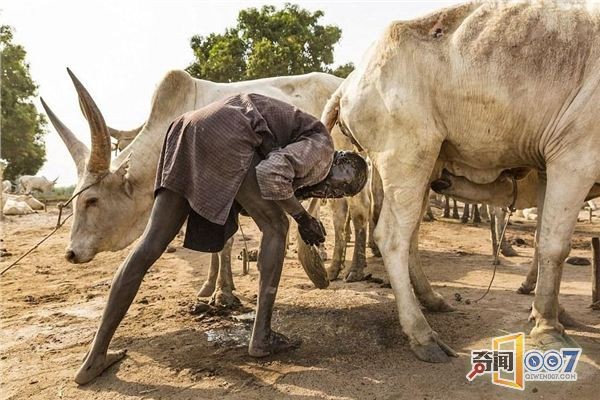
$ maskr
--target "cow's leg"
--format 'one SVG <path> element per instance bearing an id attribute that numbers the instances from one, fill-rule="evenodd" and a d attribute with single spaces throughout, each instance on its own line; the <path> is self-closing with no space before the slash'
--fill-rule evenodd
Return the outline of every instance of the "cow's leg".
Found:
<path id="1" fill-rule="evenodd" d="M 461 218 L 461 222 L 464 223 L 465 223 L 469 222 L 470 216 L 470 208 L 471 204 L 469 203 L 464 203 L 464 207 L 463 214 Z"/>
<path id="2" fill-rule="evenodd" d="M 236 199 L 254 221 L 262 233 L 260 248 L 257 265 L 259 272 L 259 283 L 256 316 L 248 351 L 251 356 L 260 357 L 298 346 L 299 342 L 290 340 L 271 329 L 271 321 L 274 303 L 277 292 L 282 270 L 285 253 L 285 245 L 289 224 L 287 216 L 283 210 L 276 202 L 263 199 L 261 195 L 256 177 L 255 167 L 259 160 L 255 157 L 239 190 Z"/>
<path id="3" fill-rule="evenodd" d="M 528 272 L 525 279 L 517 290 L 517 293 L 522 294 L 529 294 L 535 290 L 538 274 L 538 248 L 537 243 L 534 248 L 534 253 L 532 261 Z M 537 230 L 536 233 L 536 237 L 535 241 L 537 242 Z"/>
<path id="4" fill-rule="evenodd" d="M 409 257 L 410 277 L 413 288 L 417 297 L 423 306 L 430 311 L 437 312 L 449 312 L 455 310 L 440 294 L 434 291 L 428 279 L 421 268 L 421 263 L 418 248 L 418 228 L 411 237 Z M 424 202 L 428 202 L 428 195 L 424 200 Z"/>
<path id="5" fill-rule="evenodd" d="M 450 197 L 446 195 L 444 195 L 445 203 L 444 207 L 443 218 L 450 218 Z"/>
<path id="6" fill-rule="evenodd" d="M 484 221 L 488 222 L 490 219 L 489 211 L 488 209 L 488 205 L 486 204 L 481 204 L 480 209 L 480 214 L 482 221 Z"/>
<path id="7" fill-rule="evenodd" d="M 537 201 L 539 213 L 539 216 L 536 223 L 536 230 L 534 236 L 534 253 L 531 265 L 525 280 L 517 290 L 517 293 L 522 294 L 529 294 L 535 289 L 538 275 L 539 263 L 539 233 L 541 228 L 542 218 L 544 211 L 544 207 L 546 187 L 546 174 L 541 172 L 538 174 L 539 178 L 537 197 Z"/>
<path id="8" fill-rule="evenodd" d="M 381 257 L 381 254 L 375 242 L 374 236 L 374 232 L 376 225 L 376 223 L 372 217 L 372 214 L 369 215 L 368 232 L 368 241 L 367 239 L 368 246 L 371 250 L 373 256 L 377 257 Z"/>
<path id="9" fill-rule="evenodd" d="M 477 204 L 473 204 L 473 223 L 478 224 L 482 222 L 481 216 L 479 211 L 479 207 Z"/>
<path id="10" fill-rule="evenodd" d="M 219 253 L 211 253 L 211 262 L 209 268 L 208 275 L 206 280 L 197 294 L 198 297 L 209 297 L 214 293 L 219 270 Z"/>
<path id="11" fill-rule="evenodd" d="M 369 213 L 369 202 L 367 190 L 363 190 L 356 196 L 348 199 L 349 209 L 349 213 L 353 222 L 355 239 L 354 244 L 354 250 L 352 263 L 348 272 L 345 278 L 345 282 L 352 282 L 361 281 L 364 277 L 364 270 L 366 266 L 366 253 L 367 231 L 367 225 Z"/>
<path id="12" fill-rule="evenodd" d="M 396 299 L 401 326 L 408 337 L 413 351 L 419 359 L 430 362 L 449 362 L 448 355 L 457 355 L 454 351 L 441 341 L 429 325 L 422 312 L 411 286 L 409 267 L 411 239 L 417 230 L 424 210 L 422 206 L 424 197 L 428 188 L 429 176 L 433 168 L 439 149 L 408 152 L 404 150 L 396 152 L 390 151 L 384 155 L 375 153 L 374 162 L 381 174 L 384 188 L 384 200 L 380 220 L 375 231 L 376 239 L 381 252 Z M 423 159 L 424 153 L 433 155 L 431 160 Z"/>
<path id="13" fill-rule="evenodd" d="M 307 209 L 312 216 L 319 219 L 321 204 L 322 200 L 318 199 L 312 199 Z M 325 242 L 318 244 L 318 250 L 320 258 L 324 261 L 327 260 L 327 252 L 325 246 Z M 293 220 L 289 215 L 288 217 L 288 221 Z M 298 234 L 298 241 L 302 240 Z M 289 236 L 289 229 L 288 231 L 288 238 Z"/>
<path id="14" fill-rule="evenodd" d="M 578 160 L 556 160 L 548 166 L 546 192 L 539 234 L 538 254 L 539 264 L 539 273 L 531 317 L 535 320 L 535 326 L 531 332 L 531 336 L 542 345 L 554 347 L 572 344 L 564 332 L 564 327 L 559 321 L 559 308 L 558 297 L 561 280 L 563 263 L 569 252 L 571 237 L 574 230 L 581 205 L 598 176 L 588 174 L 599 171 L 600 165 L 592 165 L 578 166 L 579 160 L 597 160 L 596 156 L 584 151 L 578 152 L 573 148 L 570 154 L 577 154 Z"/>
<path id="15" fill-rule="evenodd" d="M 518 254 L 508 241 L 506 237 L 506 234 L 502 236 L 502 232 L 505 231 L 507 223 L 507 213 L 502 207 L 497 207 L 496 215 L 497 221 L 496 223 L 497 227 L 497 232 L 498 238 L 502 238 L 499 243 L 500 249 L 501 254 L 506 257 L 511 257 L 518 256 Z"/>
<path id="16" fill-rule="evenodd" d="M 334 280 L 338 278 L 340 272 L 344 267 L 347 241 L 345 232 L 346 226 L 346 221 L 349 214 L 348 209 L 348 203 L 346 199 L 337 199 L 329 201 L 332 212 L 332 216 L 334 229 L 334 246 L 331 264 L 327 270 L 329 280 Z"/>
<path id="17" fill-rule="evenodd" d="M 91 349 L 86 356 L 75 377 L 75 381 L 80 384 L 89 382 L 117 361 L 124 357 L 126 350 L 122 350 L 115 352 L 108 352 L 109 343 L 131 304 L 147 271 L 160 256 L 179 231 L 189 213 L 189 205 L 186 199 L 176 193 L 163 189 L 157 194 L 146 229 L 137 245 L 118 269 L 112 282 L 108 300 L 103 313 L 100 325 L 93 340 Z"/>
<path id="18" fill-rule="evenodd" d="M 426 206 L 426 210 L 425 215 L 422 221 L 431 222 L 436 220 L 430 205 L 431 204 L 427 204 Z"/>
<path id="19" fill-rule="evenodd" d="M 453 198 L 453 203 L 452 218 L 455 219 L 460 219 L 460 217 L 458 209 L 457 200 Z"/>
<path id="20" fill-rule="evenodd" d="M 346 215 L 346 218 L 344 228 L 344 232 L 345 234 L 344 239 L 346 243 L 346 244 L 352 240 L 351 218 L 351 214 L 349 211 Z"/>
<path id="21" fill-rule="evenodd" d="M 374 238 L 374 231 L 380 216 L 383 199 L 383 189 L 380 175 L 373 165 L 371 168 L 371 179 L 370 202 L 369 236 L 369 246 L 372 252 L 375 257 L 382 257 Z"/>
<path id="22" fill-rule="evenodd" d="M 233 242 L 233 237 L 226 242 L 224 247 L 219 254 L 219 261 L 218 278 L 216 284 L 216 288 L 210 300 L 209 304 L 219 307 L 225 307 L 223 308 L 234 307 L 240 305 L 240 300 L 232 293 L 235 289 L 232 276 L 231 262 L 231 258 Z"/>

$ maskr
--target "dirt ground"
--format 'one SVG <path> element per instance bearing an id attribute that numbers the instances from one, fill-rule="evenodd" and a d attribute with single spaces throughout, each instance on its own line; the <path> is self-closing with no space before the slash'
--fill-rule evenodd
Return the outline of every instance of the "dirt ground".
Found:
<path id="1" fill-rule="evenodd" d="M 477 298 L 485 291 L 492 273 L 488 224 L 476 226 L 439 218 L 436 222 L 422 223 L 421 242 L 423 268 L 437 289 L 458 311 L 442 314 L 425 312 L 430 324 L 461 356 L 446 364 L 428 364 L 415 359 L 399 326 L 392 290 L 372 280 L 349 284 L 336 280 L 326 291 L 313 288 L 290 250 L 287 255 L 273 322 L 279 332 L 304 340 L 300 349 L 258 361 L 248 356 L 244 347 L 251 324 L 234 320 L 235 314 L 245 314 L 254 304 L 258 277 L 254 262 L 249 275 L 241 277 L 241 261 L 234 259 L 234 277 L 238 294 L 246 308 L 229 315 L 193 315 L 189 310 L 206 275 L 210 256 L 181 248 L 181 239 L 176 239 L 177 252 L 163 255 L 147 276 L 138 295 L 112 343 L 112 349 L 128 348 L 128 356 L 89 385 L 78 387 L 72 379 L 90 343 L 107 296 L 112 275 L 129 250 L 100 254 L 89 264 L 75 265 L 67 263 L 62 255 L 68 242 L 69 226 L 63 228 L 30 256 L 1 278 L 1 317 L 0 358 L 2 379 L 0 390 L 1 399 L 315 399 L 419 399 L 478 398 L 596 399 L 600 374 L 600 312 L 588 309 L 591 299 L 591 267 L 565 264 L 560 301 L 581 326 L 567 331 L 583 348 L 576 382 L 554 383 L 528 382 L 524 392 L 493 386 L 489 377 L 480 377 L 470 384 L 464 377 L 470 369 L 470 350 L 491 347 L 491 337 L 532 329 L 527 320 L 532 297 L 515 293 L 531 263 L 534 222 L 519 220 L 509 227 L 508 238 L 522 237 L 528 245 L 517 248 L 520 256 L 502 260 L 490 294 L 478 303 L 465 301 Z M 4 245 L 14 256 L 2 258 L 1 269 L 53 229 L 57 213 L 53 211 L 8 219 L 3 225 Z M 600 233 L 600 219 L 597 214 L 593 223 L 579 222 L 571 255 L 591 258 L 589 238 Z M 258 248 L 259 232 L 247 218 L 242 222 L 251 249 Z M 386 277 L 380 258 L 368 257 L 368 272 L 379 278 Z M 233 255 L 238 255 L 243 245 L 238 233 Z M 331 220 L 326 218 L 327 231 L 332 233 Z M 334 245 L 327 243 L 329 254 Z"/>

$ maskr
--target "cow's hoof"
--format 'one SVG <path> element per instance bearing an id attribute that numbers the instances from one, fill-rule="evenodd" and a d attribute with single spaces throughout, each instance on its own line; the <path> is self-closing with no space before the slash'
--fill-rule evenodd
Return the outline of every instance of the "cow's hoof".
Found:
<path id="1" fill-rule="evenodd" d="M 206 281 L 200 289 L 197 294 L 197 297 L 209 297 L 214 293 L 215 289 L 215 284 L 208 281 Z"/>
<path id="2" fill-rule="evenodd" d="M 509 245 L 501 248 L 501 254 L 506 257 L 513 257 L 518 256 L 518 254 L 516 250 Z"/>
<path id="3" fill-rule="evenodd" d="M 414 344 L 410 346 L 417 358 L 423 361 L 433 363 L 446 363 L 450 361 L 450 357 L 458 357 L 457 353 L 451 348 L 438 338 L 425 344 Z"/>
<path id="4" fill-rule="evenodd" d="M 100 375 L 101 373 L 126 356 L 127 350 L 110 351 L 106 354 L 101 356 L 92 357 L 88 354 L 83 364 L 76 373 L 75 382 L 82 385 L 90 382 Z"/>
<path id="5" fill-rule="evenodd" d="M 215 307 L 224 308 L 234 308 L 240 306 L 241 304 L 240 300 L 234 295 L 229 291 L 225 291 L 218 289 L 212 296 L 209 302 L 209 304 Z"/>
<path id="6" fill-rule="evenodd" d="M 256 343 L 251 340 L 248 351 L 249 355 L 253 357 L 264 357 L 281 352 L 298 348 L 302 343 L 301 339 L 288 339 L 285 335 L 272 331 L 271 331 L 266 342 L 267 343 Z"/>
<path id="7" fill-rule="evenodd" d="M 379 249 L 376 245 L 370 245 L 370 248 L 372 253 L 374 257 L 381 258 L 382 256 L 382 255 Z"/>
<path id="8" fill-rule="evenodd" d="M 336 266 L 332 264 L 328 269 L 327 267 L 327 276 L 330 281 L 333 281 L 338 279 L 340 271 L 342 270 L 341 266 Z"/>
<path id="9" fill-rule="evenodd" d="M 535 289 L 535 283 L 534 285 L 530 285 L 525 282 L 524 281 L 518 289 L 517 288 L 517 293 L 520 294 L 528 295 L 529 294 Z"/>
<path id="10" fill-rule="evenodd" d="M 429 296 L 428 298 L 421 299 L 422 304 L 428 311 L 435 312 L 452 312 L 456 310 L 456 308 L 449 304 L 443 297 L 443 296 L 438 293 L 434 293 L 433 296 Z"/>
<path id="11" fill-rule="evenodd" d="M 361 270 L 352 270 L 347 274 L 345 278 L 345 282 L 351 283 L 352 282 L 358 282 L 364 280 L 365 275 L 363 271 Z"/>
<path id="12" fill-rule="evenodd" d="M 557 330 L 540 330 L 537 328 L 533 328 L 529 336 L 533 339 L 536 348 L 546 351 L 547 350 L 559 350 L 562 348 L 580 348 L 581 346 L 573 339 L 568 335 Z"/>

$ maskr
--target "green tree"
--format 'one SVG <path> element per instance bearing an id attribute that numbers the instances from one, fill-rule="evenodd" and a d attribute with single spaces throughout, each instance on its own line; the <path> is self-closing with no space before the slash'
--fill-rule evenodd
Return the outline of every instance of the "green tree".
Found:
<path id="1" fill-rule="evenodd" d="M 26 50 L 20 45 L 13 43 L 13 31 L 10 26 L 2 25 L 0 29 L 1 91 L 1 104 L 0 127 L 1 138 L 0 149 L 0 158 L 6 159 L 9 163 L 4 174 L 4 179 L 13 180 L 22 174 L 35 174 L 44 163 L 46 154 L 43 140 L 44 130 L 46 122 L 44 116 L 38 113 L 32 101 L 37 92 L 37 86 L 32 79 L 29 70 L 29 65 L 25 62 Z"/>
<path id="2" fill-rule="evenodd" d="M 337 67 L 331 72 L 332 74 L 342 78 L 346 78 L 354 69 L 355 68 L 354 63 L 351 62 L 344 64 Z"/>
<path id="3" fill-rule="evenodd" d="M 196 60 L 186 68 L 188 72 L 198 78 L 219 82 L 230 82 L 268 77 L 301 74 L 317 71 L 339 74 L 343 78 L 355 67 L 350 62 L 332 71 L 333 57 L 333 47 L 341 37 L 341 29 L 336 26 L 319 24 L 319 19 L 325 14 L 321 11 L 312 12 L 291 4 L 287 4 L 281 9 L 271 6 L 264 6 L 260 9 L 252 8 L 241 10 L 238 15 L 236 26 L 228 29 L 222 34 L 213 33 L 205 37 L 197 35 L 191 38 L 191 46 Z"/>

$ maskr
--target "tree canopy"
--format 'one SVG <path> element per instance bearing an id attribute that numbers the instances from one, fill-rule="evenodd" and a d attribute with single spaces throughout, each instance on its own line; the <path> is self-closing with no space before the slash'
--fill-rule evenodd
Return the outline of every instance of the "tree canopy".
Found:
<path id="1" fill-rule="evenodd" d="M 46 122 L 44 116 L 38 113 L 31 99 L 37 94 L 37 86 L 30 76 L 29 65 L 25 62 L 26 50 L 20 45 L 13 43 L 13 31 L 10 26 L 4 25 L 0 27 L 1 86 L 1 105 L 0 128 L 1 137 L 0 150 L 0 158 L 6 159 L 9 163 L 4 173 L 4 179 L 13 180 L 22 174 L 35 174 L 44 163 L 46 154 L 43 140 L 44 130 Z"/>
<path id="2" fill-rule="evenodd" d="M 332 73 L 345 78 L 354 68 L 351 62 L 332 70 L 334 45 L 341 39 L 341 29 L 333 25 L 323 25 L 318 22 L 325 13 L 319 10 L 312 12 L 291 4 L 286 4 L 281 10 L 273 6 L 264 6 L 260 9 L 252 8 L 241 10 L 238 15 L 236 27 L 226 29 L 224 33 L 213 33 L 205 37 L 197 35 L 192 37 L 191 46 L 196 60 L 186 68 L 190 74 L 199 78 L 219 82 L 230 82 L 276 76 L 303 74 L 316 71 Z"/>

